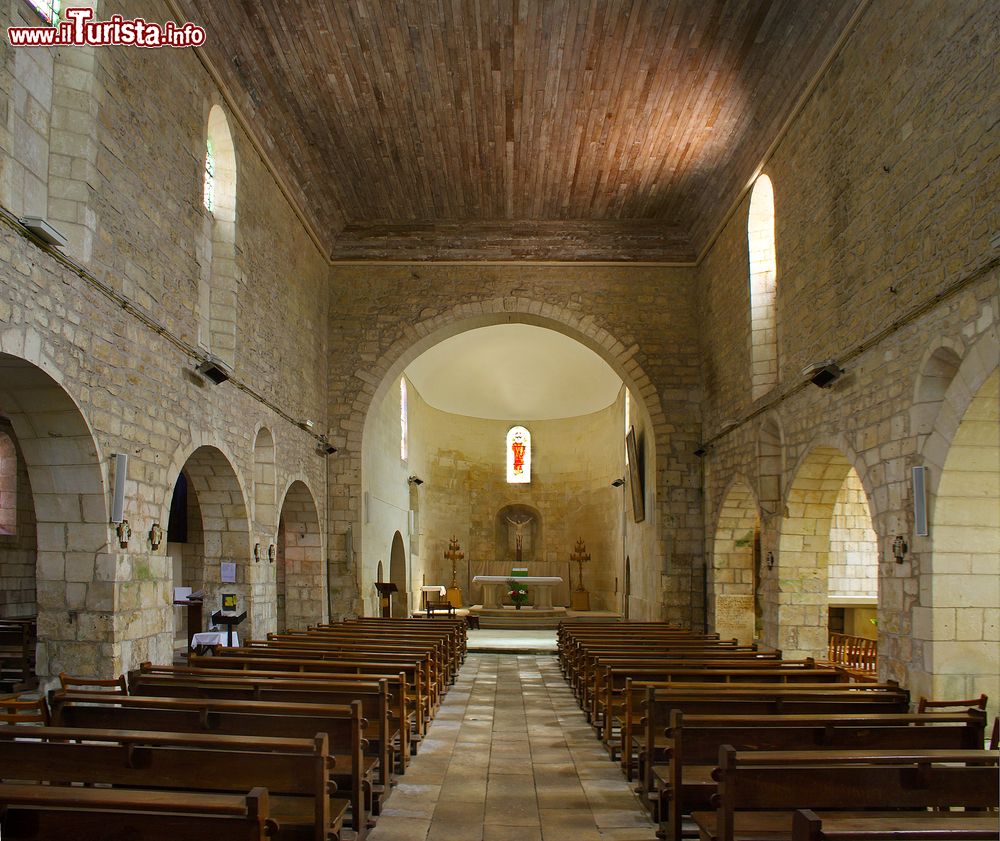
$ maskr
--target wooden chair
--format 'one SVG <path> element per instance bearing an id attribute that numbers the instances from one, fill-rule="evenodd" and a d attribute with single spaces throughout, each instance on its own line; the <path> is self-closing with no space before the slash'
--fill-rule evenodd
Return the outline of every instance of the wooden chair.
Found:
<path id="1" fill-rule="evenodd" d="M 121 674 L 118 678 L 106 679 L 72 677 L 61 671 L 59 675 L 61 689 L 105 692 L 109 694 L 128 695 L 128 690 L 125 675 Z"/>
<path id="2" fill-rule="evenodd" d="M 44 696 L 36 699 L 6 698 L 0 701 L 0 724 L 15 724 L 48 725 L 50 721 L 49 709 Z"/>

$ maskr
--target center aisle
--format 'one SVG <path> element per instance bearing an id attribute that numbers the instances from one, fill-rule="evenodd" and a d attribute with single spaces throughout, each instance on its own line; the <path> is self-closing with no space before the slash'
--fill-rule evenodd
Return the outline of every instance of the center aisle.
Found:
<path id="1" fill-rule="evenodd" d="M 562 676 L 555 656 L 469 653 L 455 685 L 449 689 L 419 751 L 390 798 L 369 837 L 371 841 L 641 841 L 654 839 L 655 827 L 639 805 L 620 772 L 595 737 Z"/>

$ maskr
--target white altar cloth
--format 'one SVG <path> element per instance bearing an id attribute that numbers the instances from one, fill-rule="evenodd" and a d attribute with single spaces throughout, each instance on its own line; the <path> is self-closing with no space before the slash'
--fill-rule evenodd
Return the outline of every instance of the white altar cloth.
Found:
<path id="1" fill-rule="evenodd" d="M 533 607 L 539 609 L 552 609 L 552 587 L 562 583 L 563 579 L 557 576 L 502 576 L 478 575 L 473 578 L 473 583 L 483 585 L 483 608 L 495 608 L 501 607 L 501 592 L 506 592 L 506 585 L 508 580 L 513 580 L 528 587 L 530 595 L 533 589 L 537 592 Z"/>
<path id="2" fill-rule="evenodd" d="M 216 631 L 200 632 L 192 635 L 191 646 L 193 650 L 198 646 L 212 646 L 216 645 L 227 646 L 228 632 L 224 630 Z M 240 646 L 238 632 L 234 630 L 232 635 L 234 648 Z"/>

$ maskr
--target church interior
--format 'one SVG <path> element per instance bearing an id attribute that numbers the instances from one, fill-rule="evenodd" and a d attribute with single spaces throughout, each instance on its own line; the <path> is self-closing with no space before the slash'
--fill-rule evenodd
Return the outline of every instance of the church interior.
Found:
<path id="1" fill-rule="evenodd" d="M 635 633 L 650 652 L 678 628 L 796 662 L 834 662 L 849 649 L 866 655 L 838 664 L 917 699 L 984 699 L 989 734 L 1000 705 L 1000 23 L 996 2 L 891 0 L 353 0 L 339 3 L 80 0 L 94 21 L 172 21 L 194 40 L 154 48 L 96 43 L 0 47 L 0 696 L 54 690 L 64 674 L 111 682 L 146 665 L 191 662 L 192 635 L 221 627 L 213 652 L 284 633 L 384 617 L 465 654 L 466 634 L 559 626 L 559 662 L 473 654 L 423 713 L 447 724 L 491 692 L 515 707 L 495 720 L 529 722 L 538 701 L 551 731 L 588 693 L 552 701 L 574 667 L 563 646 L 592 644 L 588 632 Z M 503 824 L 516 810 L 498 794 L 463 838 L 611 839 L 671 837 L 667 805 L 637 823 L 572 826 L 535 769 L 536 822 Z M 384 809 L 353 799 L 342 837 L 436 838 L 441 826 L 397 790 Z M 71 29 L 58 1 L 2 0 L 3 27 Z M 497 778 L 513 775 L 493 740 Z M 579 803 L 599 797 L 584 773 Z M 441 741 L 426 737 L 413 766 Z"/>

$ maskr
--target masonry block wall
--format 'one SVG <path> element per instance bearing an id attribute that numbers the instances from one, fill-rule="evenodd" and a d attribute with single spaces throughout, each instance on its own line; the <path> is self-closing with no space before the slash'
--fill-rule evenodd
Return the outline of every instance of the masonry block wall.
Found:
<path id="1" fill-rule="evenodd" d="M 816 528 L 809 510 L 794 518 L 787 507 L 789 491 L 817 448 L 830 448 L 859 473 L 878 538 L 880 675 L 901 680 L 919 694 L 972 688 L 934 679 L 933 630 L 913 631 L 933 599 L 934 503 L 948 445 L 970 400 L 997 364 L 998 276 L 996 195 L 1000 182 L 996 86 L 985 82 L 995 75 L 1000 29 L 993 11 L 974 4 L 938 5 L 930 15 L 900 1 L 872 4 L 763 168 L 775 185 L 779 385 L 754 401 L 749 386 L 749 303 L 745 200 L 738 208 L 700 266 L 706 438 L 712 440 L 706 494 L 706 529 L 713 529 L 732 476 L 745 475 L 759 500 L 769 494 L 764 454 L 779 433 L 782 465 L 779 510 L 763 510 L 763 551 L 777 555 L 773 572 L 764 571 L 765 641 L 777 644 L 779 619 L 809 573 L 781 557 L 782 534 Z M 910 467 L 929 464 L 932 533 L 927 539 L 914 535 Z M 840 360 L 847 373 L 828 390 L 802 384 L 805 365 L 829 359 Z M 926 365 L 942 347 L 955 357 L 953 366 L 931 366 L 928 374 L 948 380 L 927 407 L 920 381 Z M 976 632 L 981 640 L 994 635 L 1000 600 L 996 574 L 986 586 L 991 605 Z M 900 564 L 894 561 L 890 546 L 896 535 L 906 536 L 909 550 Z M 995 693 L 996 679 L 981 675 L 972 682 Z M 823 652 L 793 643 L 785 654 Z M 801 624 L 824 620 L 822 605 Z M 723 433 L 723 422 L 731 417 L 739 424 Z"/>
<path id="2" fill-rule="evenodd" d="M 240 540 L 224 549 L 233 559 L 250 565 L 253 543 L 273 544 L 278 523 L 253 520 L 253 449 L 258 426 L 267 426 L 275 439 L 277 486 L 304 480 L 315 499 L 322 499 L 326 465 L 313 440 L 291 420 L 310 418 L 325 429 L 328 289 L 329 269 L 231 113 L 238 171 L 235 261 L 238 277 L 235 370 L 232 382 L 210 386 L 193 373 L 198 331 L 198 244 L 203 236 L 202 175 L 207 114 L 220 95 L 192 52 L 122 49 L 97 51 L 91 79 L 100 104 L 92 136 L 79 139 L 97 150 L 84 219 L 92 219 L 97 233 L 88 259 L 73 265 L 32 243 L 5 214 L 0 223 L 0 351 L 5 364 L 25 361 L 0 380 L 0 411 L 10 416 L 30 474 L 39 510 L 39 671 L 45 678 L 61 671 L 115 675 L 146 658 L 166 663 L 172 655 L 170 589 L 174 577 L 163 544 L 154 553 L 146 536 L 154 521 L 165 526 L 173 485 L 188 456 L 201 445 L 213 449 L 232 466 L 246 510 Z M 47 436 L 26 441 L 30 428 L 57 430 L 64 421 L 33 400 L 34 377 L 67 398 L 65 417 L 77 416 L 81 444 L 71 450 Z M 127 549 L 121 549 L 108 522 L 113 452 L 130 454 L 125 510 L 133 532 Z M 36 82 L 44 100 L 46 72 L 18 73 L 17 62 L 44 60 L 16 54 L 5 44 L 0 74 L 2 97 L 9 127 L 16 111 L 27 107 L 14 78 Z M 8 132 L 0 141 L 0 161 L 5 173 L 26 169 L 27 148 Z M 275 599 L 274 565 L 250 567 L 247 584 Z M 29 190 L 13 186 L 3 202 L 11 213 L 29 212 Z M 72 491 L 89 494 L 73 511 L 59 510 L 58 497 Z M 275 610 L 261 606 L 253 633 L 268 631 Z M 0 6 L 0 24 L 7 26 L 19 2 Z M 166 8 L 156 3 L 147 16 L 167 18 Z M 109 3 L 102 13 L 127 12 L 123 4 Z M 76 480 L 83 475 L 97 477 L 86 488 Z M 256 398 L 255 393 L 280 409 L 287 418 Z M 44 134 L 44 119 L 31 130 Z"/>

